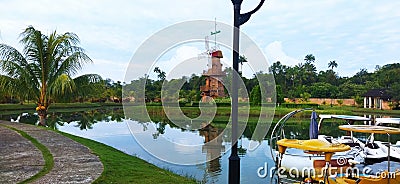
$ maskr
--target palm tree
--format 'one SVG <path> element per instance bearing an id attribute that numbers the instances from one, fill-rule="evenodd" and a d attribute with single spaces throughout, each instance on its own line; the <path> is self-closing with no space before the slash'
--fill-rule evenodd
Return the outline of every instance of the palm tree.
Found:
<path id="1" fill-rule="evenodd" d="M 154 72 L 157 73 L 158 73 L 158 78 L 161 80 L 165 80 L 166 76 L 166 73 L 160 69 L 158 68 L 160 67 L 155 67 Z"/>
<path id="2" fill-rule="evenodd" d="M 329 61 L 328 66 L 330 68 L 333 70 L 333 68 L 337 68 L 338 65 L 334 59 L 333 61 Z"/>
<path id="3" fill-rule="evenodd" d="M 44 126 L 47 115 L 47 111 L 50 105 L 54 100 L 74 93 L 81 90 L 81 84 L 95 83 L 101 80 L 101 76 L 94 74 L 88 74 L 74 78 L 70 77 L 74 75 L 81 69 L 84 64 L 93 62 L 85 53 L 83 49 L 78 46 L 79 42 L 79 38 L 76 34 L 68 32 L 63 34 L 59 34 L 55 31 L 49 35 L 45 35 L 30 25 L 20 35 L 21 39 L 20 42 L 23 46 L 23 51 L 21 52 L 11 46 L 4 44 L 0 44 L 0 71 L 3 73 L 0 76 L 0 88 L 20 96 L 27 96 L 37 100 L 37 109 L 40 119 L 40 124 Z M 86 86 L 82 88 L 88 89 Z"/>
<path id="4" fill-rule="evenodd" d="M 248 62 L 247 58 L 243 55 L 240 55 L 239 58 L 238 62 L 241 64 L 241 73 L 242 71 L 243 63 Z"/>
<path id="5" fill-rule="evenodd" d="M 304 59 L 306 62 L 306 63 L 310 63 L 315 62 L 315 56 L 311 54 L 307 54 L 309 55 L 306 55 Z"/>

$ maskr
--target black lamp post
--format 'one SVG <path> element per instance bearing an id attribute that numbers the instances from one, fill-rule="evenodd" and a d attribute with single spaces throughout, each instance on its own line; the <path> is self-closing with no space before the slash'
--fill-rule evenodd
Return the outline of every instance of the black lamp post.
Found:
<path id="1" fill-rule="evenodd" d="M 237 73 L 233 75 L 232 82 L 232 108 L 231 112 L 232 116 L 232 143 L 231 154 L 229 158 L 229 178 L 228 180 L 229 184 L 240 184 L 240 159 L 238 155 L 238 147 L 237 143 L 238 137 L 238 86 L 237 81 L 238 81 L 239 55 L 239 32 L 240 26 L 249 20 L 252 14 L 259 10 L 263 4 L 265 0 L 261 0 L 258 6 L 253 10 L 244 14 L 240 14 L 241 5 L 244 0 L 231 0 L 234 6 L 234 25 L 233 32 L 234 30 L 233 39 L 233 69 Z"/>

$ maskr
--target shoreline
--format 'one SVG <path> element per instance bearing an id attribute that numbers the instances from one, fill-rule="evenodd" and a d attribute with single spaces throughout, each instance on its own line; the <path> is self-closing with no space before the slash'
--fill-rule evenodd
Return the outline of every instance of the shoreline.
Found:
<path id="1" fill-rule="evenodd" d="M 84 138 L 48 128 L 19 123 L 14 123 L 6 121 L 1 121 L 0 126 L 16 133 L 15 135 L 26 142 L 32 142 L 35 147 L 42 144 L 42 149 L 50 149 L 49 155 L 45 155 L 42 151 L 39 157 L 44 157 L 47 163 L 43 165 L 45 169 L 38 174 L 26 177 L 19 182 L 25 183 L 29 181 L 34 183 L 46 181 L 69 181 L 70 175 L 76 175 L 78 171 L 80 175 L 79 179 L 89 177 L 95 179 L 89 183 L 178 183 L 198 183 L 193 178 L 181 176 L 164 169 L 160 168 L 137 157 L 125 153 L 112 147 L 99 142 Z M 93 159 L 86 158 L 88 155 L 93 155 L 98 158 L 102 165 L 101 168 L 96 167 L 100 164 L 95 164 Z M 11 139 L 2 146 L 11 148 L 16 145 Z M 80 167 L 87 167 L 81 171 L 88 171 L 87 175 L 75 169 L 77 166 Z M 19 158 L 8 158 L 10 163 L 19 162 Z M 80 155 L 72 154 L 77 147 L 82 147 L 76 152 Z M 54 167 L 46 166 L 48 162 L 54 163 Z M 88 149 L 83 156 L 80 151 Z M 84 156 L 87 161 L 87 162 L 81 163 Z M 31 157 L 32 162 L 39 158 Z M 98 177 L 92 175 L 99 172 Z M 10 150 L 9 154 L 13 154 L 11 149 L 3 149 Z M 64 153 L 66 149 L 69 153 Z M 12 172 L 19 172 L 17 171 L 9 171 Z M 55 136 L 59 138 L 52 138 Z M 63 169 L 59 168 L 61 165 Z"/>

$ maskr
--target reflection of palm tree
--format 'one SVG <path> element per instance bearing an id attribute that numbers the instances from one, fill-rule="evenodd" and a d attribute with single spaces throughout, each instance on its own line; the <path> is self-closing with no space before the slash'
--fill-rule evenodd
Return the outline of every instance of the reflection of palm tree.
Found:
<path id="1" fill-rule="evenodd" d="M 45 126 L 45 121 L 47 114 L 47 110 L 53 99 L 66 97 L 66 95 L 80 90 L 79 86 L 81 82 L 88 83 L 100 81 L 101 76 L 94 74 L 87 74 L 73 79 L 71 76 L 81 69 L 83 64 L 91 62 L 91 59 L 87 56 L 82 48 L 78 46 L 79 42 L 77 35 L 68 32 L 63 34 L 59 34 L 55 31 L 49 35 L 45 35 L 31 26 L 22 32 L 20 41 L 23 45 L 23 53 L 12 47 L 4 44 L 0 44 L 0 71 L 4 71 L 0 77 L 0 88 L 3 90 L 16 93 L 19 97 L 29 97 L 37 99 L 38 105 L 37 109 L 40 119 L 40 124 Z"/>
<path id="2" fill-rule="evenodd" d="M 54 113 L 50 114 L 47 118 L 46 123 L 48 126 L 50 128 L 54 130 L 58 130 L 57 124 L 58 125 L 63 126 L 64 124 L 64 122 L 63 122 L 61 117 L 63 117 L 56 113 Z"/>
<path id="3" fill-rule="evenodd" d="M 115 109 L 114 108 L 111 112 L 111 121 L 122 122 L 124 117 L 124 115 L 125 114 L 121 113 L 122 112 L 119 108 L 119 111 Z"/>
<path id="4" fill-rule="evenodd" d="M 94 118 L 91 113 L 82 113 L 81 119 L 76 123 L 78 124 L 74 126 L 81 128 L 80 129 L 80 130 L 84 130 L 91 129 L 93 128 L 93 124 L 97 122 Z"/>
<path id="5" fill-rule="evenodd" d="M 156 130 L 158 131 L 152 134 L 153 138 L 153 139 L 157 139 L 159 136 L 160 135 L 164 134 L 165 132 L 165 127 L 167 124 L 168 123 L 160 122 L 154 122 L 156 125 Z"/>

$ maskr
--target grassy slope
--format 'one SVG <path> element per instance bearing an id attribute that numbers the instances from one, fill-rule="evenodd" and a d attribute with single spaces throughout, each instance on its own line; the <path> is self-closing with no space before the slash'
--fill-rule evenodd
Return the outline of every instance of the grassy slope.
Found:
<path id="1" fill-rule="evenodd" d="M 169 171 L 159 168 L 140 159 L 124 153 L 111 147 L 104 144 L 100 143 L 87 139 L 75 136 L 61 132 L 58 132 L 63 135 L 68 137 L 90 148 L 94 154 L 98 155 L 100 159 L 104 166 L 104 170 L 102 174 L 94 183 L 197 183 L 194 180 L 177 175 Z"/>

